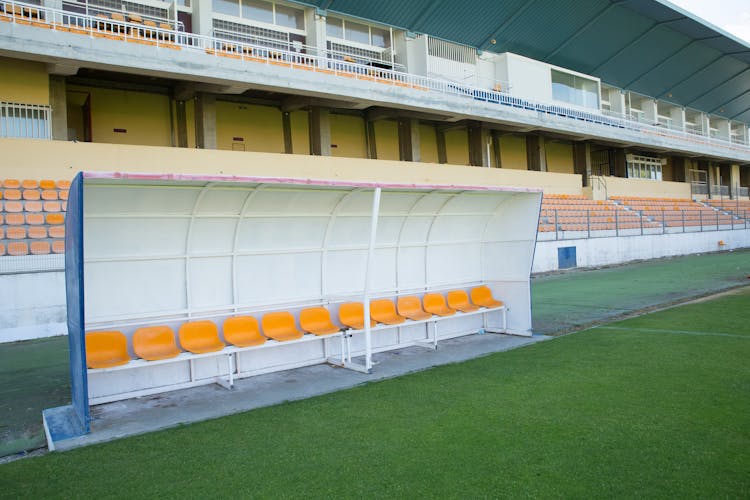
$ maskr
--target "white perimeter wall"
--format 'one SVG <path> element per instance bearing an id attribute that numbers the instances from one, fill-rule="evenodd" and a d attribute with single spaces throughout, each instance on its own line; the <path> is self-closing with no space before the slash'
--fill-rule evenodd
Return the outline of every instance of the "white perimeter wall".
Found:
<path id="1" fill-rule="evenodd" d="M 750 248 L 750 230 L 635 236 L 537 242 L 532 272 L 537 273 L 557 270 L 557 248 L 575 246 L 577 250 L 577 265 L 581 268 L 616 264 L 632 261 L 733 249 Z M 0 275 L 0 343 L 66 334 L 65 313 L 64 273 L 59 271 Z M 718 244 L 720 239 L 726 243 L 722 248 Z"/>

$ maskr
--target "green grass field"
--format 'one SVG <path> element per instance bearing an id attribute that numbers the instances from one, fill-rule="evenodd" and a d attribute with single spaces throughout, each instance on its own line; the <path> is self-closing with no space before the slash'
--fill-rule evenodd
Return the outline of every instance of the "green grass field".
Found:
<path id="1" fill-rule="evenodd" d="M 228 496 L 279 497 L 609 497 L 748 498 L 750 489 L 750 289 L 738 293 L 599 327 L 515 350 L 310 399 L 77 450 L 21 460 L 0 466 L 0 498 L 80 497 L 224 497 Z"/>

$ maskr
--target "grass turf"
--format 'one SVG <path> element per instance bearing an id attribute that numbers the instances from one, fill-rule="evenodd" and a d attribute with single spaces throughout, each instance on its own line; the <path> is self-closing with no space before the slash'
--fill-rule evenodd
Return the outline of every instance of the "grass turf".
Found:
<path id="1" fill-rule="evenodd" d="M 748 497 L 750 493 L 750 366 L 750 291 L 569 335 L 524 348 L 306 400 L 74 451 L 18 461 L 0 466 L 0 497 L 163 496 L 352 497 L 614 497 Z M 733 336 L 710 335 L 731 332 Z"/>

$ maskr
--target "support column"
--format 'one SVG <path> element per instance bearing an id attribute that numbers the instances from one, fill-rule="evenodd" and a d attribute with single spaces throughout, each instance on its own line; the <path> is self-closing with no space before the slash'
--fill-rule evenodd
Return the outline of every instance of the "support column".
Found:
<path id="1" fill-rule="evenodd" d="M 325 12 L 314 8 L 306 8 L 305 15 L 307 31 L 306 40 L 307 45 L 315 48 L 313 55 L 324 57 L 327 51 L 326 23 Z"/>
<path id="2" fill-rule="evenodd" d="M 480 122 L 472 122 L 468 128 L 469 164 L 475 166 L 490 167 L 490 137 L 489 130 Z"/>
<path id="3" fill-rule="evenodd" d="M 177 130 L 177 147 L 184 148 L 188 148 L 187 118 L 186 107 L 186 100 L 175 100 L 175 114 Z"/>
<path id="4" fill-rule="evenodd" d="M 672 120 L 673 127 L 684 132 L 685 128 L 685 108 L 676 106 L 671 108 L 670 112 L 670 116 Z"/>
<path id="5" fill-rule="evenodd" d="M 672 159 L 673 173 L 675 182 L 689 182 L 687 172 L 688 168 L 687 163 L 683 157 L 673 156 Z"/>
<path id="6" fill-rule="evenodd" d="M 282 123 L 284 146 L 284 150 L 285 154 L 293 154 L 293 149 L 292 134 L 291 125 L 290 112 L 286 111 L 282 111 Z"/>
<path id="7" fill-rule="evenodd" d="M 375 121 L 368 118 L 366 113 L 364 117 L 365 130 L 365 134 L 367 157 L 369 159 L 377 159 L 377 144 L 375 128 Z"/>
<path id="8" fill-rule="evenodd" d="M 447 150 L 446 143 L 445 132 L 440 126 L 436 126 L 436 142 L 438 158 L 438 164 L 447 164 Z"/>
<path id="9" fill-rule="evenodd" d="M 210 36 L 213 26 L 213 5 L 212 0 L 192 0 L 191 4 L 192 8 L 192 23 L 193 33 L 194 33 L 206 36 Z"/>
<path id="10" fill-rule="evenodd" d="M 196 94 L 195 109 L 196 137 L 196 147 L 203 149 L 217 149 L 216 124 L 216 99 L 214 95 L 203 93 Z"/>
<path id="11" fill-rule="evenodd" d="M 627 171 L 626 154 L 624 149 L 619 148 L 612 151 L 610 155 L 610 173 L 617 177 L 623 178 L 627 177 Z"/>
<path id="12" fill-rule="evenodd" d="M 491 133 L 491 137 L 492 145 L 494 160 L 494 168 L 502 168 L 501 145 L 501 133 L 494 129 Z"/>
<path id="13" fill-rule="evenodd" d="M 401 161 L 410 161 L 417 162 L 421 161 L 420 138 L 419 120 L 410 118 L 400 118 L 398 121 L 399 156 Z"/>
<path id="14" fill-rule="evenodd" d="M 582 184 L 584 187 L 589 185 L 589 179 L 592 170 L 591 165 L 591 145 L 587 142 L 573 142 L 573 153 L 574 173 L 582 175 Z"/>
<path id="15" fill-rule="evenodd" d="M 49 100 L 51 108 L 51 139 L 68 141 L 67 106 L 65 76 L 49 75 Z"/>
<path id="16" fill-rule="evenodd" d="M 739 164 L 731 164 L 730 167 L 730 194 L 733 199 L 738 199 L 739 195 L 740 179 L 740 168 Z"/>
<path id="17" fill-rule="evenodd" d="M 526 134 L 527 158 L 527 169 L 530 170 L 547 172 L 546 155 L 545 140 L 544 136 L 533 134 Z"/>
<path id="18" fill-rule="evenodd" d="M 330 113 L 329 109 L 315 106 L 312 106 L 309 111 L 310 154 L 320 156 L 331 156 L 331 140 Z"/>

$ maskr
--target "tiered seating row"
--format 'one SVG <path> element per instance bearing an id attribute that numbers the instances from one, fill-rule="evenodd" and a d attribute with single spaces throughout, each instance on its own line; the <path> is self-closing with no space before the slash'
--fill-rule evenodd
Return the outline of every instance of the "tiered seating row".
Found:
<path id="1" fill-rule="evenodd" d="M 299 315 L 299 330 L 293 314 L 287 311 L 271 312 L 263 315 L 260 324 L 254 316 L 229 317 L 222 324 L 223 340 L 216 324 L 210 320 L 189 321 L 179 327 L 177 336 L 181 350 L 171 327 L 163 325 L 137 328 L 132 337 L 132 349 L 138 359 L 130 358 L 126 337 L 121 331 L 94 331 L 86 334 L 86 361 L 90 373 L 140 367 L 159 361 L 181 361 L 195 357 L 226 355 L 230 357 L 227 374 L 230 386 L 233 382 L 234 364 L 231 358 L 233 354 L 247 349 L 338 336 L 342 338 L 341 364 L 352 356 L 349 348 L 345 353 L 343 338 L 364 330 L 364 306 L 360 301 L 340 304 L 337 325 L 332 321 L 329 311 L 323 307 L 304 308 Z M 447 298 L 439 293 L 426 293 L 422 299 L 416 296 L 399 296 L 396 303 L 390 299 L 373 300 L 370 304 L 370 326 L 375 331 L 395 326 L 431 322 L 456 315 L 481 314 L 492 311 L 506 311 L 503 302 L 495 300 L 488 286 L 478 286 L 467 292 L 463 290 L 448 291 Z M 437 329 L 435 325 L 435 344 L 437 340 Z M 504 315 L 503 330 L 507 326 Z"/>
<path id="2" fill-rule="evenodd" d="M 668 227 L 672 227 L 716 225 L 732 225 L 734 221 L 733 217 L 710 207 L 689 199 L 673 198 L 619 197 L 612 197 L 612 199 L 633 210 L 641 213 L 650 220 Z"/>
<path id="3" fill-rule="evenodd" d="M 626 229 L 639 229 L 642 224 L 644 228 L 660 227 L 659 225 L 650 221 L 642 220 L 639 214 L 631 212 L 616 204 L 603 200 L 589 200 L 581 195 L 545 194 L 543 199 L 540 216 L 539 232 L 568 231 L 592 231 Z"/>
<path id="4" fill-rule="evenodd" d="M 64 213 L 67 207 L 69 181 L 29 180 L 5 179 L 0 184 L 0 247 L 0 256 L 9 255 L 9 256 L 38 255 L 54 253 L 64 253 Z"/>
<path id="5" fill-rule="evenodd" d="M 715 208 L 721 210 L 726 213 L 745 220 L 750 220 L 750 200 L 706 200 L 706 203 Z"/>

